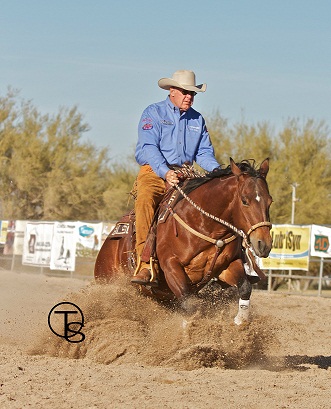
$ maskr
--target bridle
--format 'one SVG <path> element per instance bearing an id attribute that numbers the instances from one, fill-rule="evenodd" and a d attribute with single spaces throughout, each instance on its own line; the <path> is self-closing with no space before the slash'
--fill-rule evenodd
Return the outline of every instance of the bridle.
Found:
<path id="1" fill-rule="evenodd" d="M 246 259 L 250 269 L 254 271 L 254 263 L 253 258 L 255 253 L 250 244 L 249 239 L 249 235 L 258 228 L 266 226 L 271 229 L 272 225 L 270 222 L 266 221 L 260 222 L 254 225 L 245 233 L 228 222 L 211 214 L 203 209 L 189 197 L 187 195 L 176 183 L 174 187 L 188 202 L 202 214 L 211 219 L 231 229 L 235 234 L 228 238 L 224 239 L 214 239 L 197 231 L 188 225 L 186 223 L 178 214 L 176 214 L 173 208 L 169 206 L 168 208 L 174 219 L 181 224 L 184 228 L 200 238 L 201 238 L 216 245 L 216 251 L 210 265 L 207 273 L 200 282 L 196 286 L 196 291 L 199 291 L 211 279 L 217 259 L 221 251 L 222 247 L 238 238 L 239 235 L 243 239 L 242 246 L 245 249 Z"/>
<path id="2" fill-rule="evenodd" d="M 252 232 L 261 227 L 268 226 L 271 230 L 272 224 L 267 221 L 260 222 L 250 227 L 250 228 L 246 234 L 241 230 L 237 228 L 230 223 L 218 217 L 207 212 L 203 209 L 196 203 L 176 184 L 174 186 L 184 198 L 186 200 L 195 208 L 202 214 L 211 219 L 227 227 L 233 231 L 237 235 L 241 236 L 243 240 L 243 246 L 250 249 L 249 237 Z M 184 226 L 188 226 L 188 230 L 192 232 L 196 232 L 198 236 L 206 239 L 208 237 L 207 241 L 211 241 L 219 247 L 221 247 L 229 241 L 229 239 L 225 239 L 228 241 L 222 240 L 210 239 L 209 237 L 202 234 L 189 227 L 177 214 L 172 211 L 173 216 L 178 222 Z M 234 240 L 237 237 L 232 236 L 230 241 Z M 220 246 L 217 244 L 219 242 Z"/>
<path id="3" fill-rule="evenodd" d="M 230 237 L 223 239 L 214 239 L 199 232 L 187 224 L 175 211 L 171 203 L 176 198 L 176 193 L 173 193 L 167 203 L 167 209 L 170 213 L 175 221 L 182 225 L 186 230 L 199 237 L 215 245 L 216 251 L 212 260 L 208 271 L 199 283 L 195 285 L 197 293 L 210 280 L 213 274 L 213 270 L 222 248 L 227 244 L 235 240 L 240 236 L 242 239 L 242 246 L 245 251 L 246 259 L 250 270 L 254 270 L 255 261 L 254 260 L 255 253 L 250 244 L 249 237 L 252 232 L 261 227 L 267 227 L 272 228 L 272 224 L 268 221 L 262 221 L 250 227 L 246 233 L 234 226 L 230 223 L 216 216 L 211 214 L 203 209 L 188 196 L 177 183 L 172 186 L 182 195 L 184 199 L 202 214 L 211 219 L 227 227 L 235 233 L 235 234 Z M 184 164 L 180 169 L 174 169 L 177 174 L 179 174 L 185 178 L 190 178 L 201 177 L 202 175 L 191 166 Z M 177 235 L 176 225 L 175 227 L 175 234 Z"/>

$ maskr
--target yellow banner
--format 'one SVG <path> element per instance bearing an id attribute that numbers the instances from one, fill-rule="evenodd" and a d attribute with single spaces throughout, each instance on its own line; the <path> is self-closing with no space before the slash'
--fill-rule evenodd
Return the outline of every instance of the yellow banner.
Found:
<path id="1" fill-rule="evenodd" d="M 276 225 L 272 227 L 271 233 L 273 240 L 272 248 L 268 258 L 261 259 L 262 269 L 282 270 L 304 270 L 308 271 L 310 242 L 310 226 L 294 225 Z"/>
<path id="2" fill-rule="evenodd" d="M 8 221 L 0 221 L 1 230 L 0 233 L 0 243 L 2 244 L 6 242 L 7 232 L 8 225 Z"/>

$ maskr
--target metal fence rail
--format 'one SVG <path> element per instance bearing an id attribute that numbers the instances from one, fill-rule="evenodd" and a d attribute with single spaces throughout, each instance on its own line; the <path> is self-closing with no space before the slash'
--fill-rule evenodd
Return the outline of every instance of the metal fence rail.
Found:
<path id="1" fill-rule="evenodd" d="M 76 257 L 76 267 L 74 271 L 56 270 L 52 270 L 48 267 L 44 266 L 28 265 L 22 265 L 22 256 L 16 255 L 6 255 L 0 254 L 0 269 L 5 270 L 10 270 L 10 271 L 40 274 L 57 277 L 65 277 L 85 279 L 89 279 L 93 278 L 94 265 L 96 257 Z"/>
<path id="2" fill-rule="evenodd" d="M 280 280 L 274 282 L 273 279 L 281 279 L 282 283 L 287 282 L 287 289 L 289 293 L 294 290 L 298 292 L 303 292 L 308 290 L 312 283 L 317 281 L 317 296 L 322 296 L 322 293 L 330 292 L 331 288 L 331 276 L 325 275 L 325 264 L 331 264 L 331 259 L 317 258 L 310 258 L 310 267 L 312 263 L 319 263 L 319 270 L 318 275 L 311 275 L 311 269 L 308 271 L 302 271 L 301 274 L 292 272 L 298 270 L 268 270 L 266 274 L 268 278 L 268 291 L 270 292 L 276 290 L 278 287 Z M 294 287 L 293 282 L 295 281 L 299 281 L 299 286 Z M 302 282 L 306 283 L 302 287 Z M 326 295 L 331 297 L 331 294 Z M 322 290 L 324 286 L 325 290 Z"/>
<path id="3" fill-rule="evenodd" d="M 318 275 L 312 275 L 311 271 L 283 270 L 264 270 L 267 277 L 267 291 L 272 292 L 284 287 L 287 283 L 287 293 L 305 294 L 310 288 L 310 294 L 312 284 L 317 282 L 317 289 L 313 290 L 316 296 L 331 297 L 331 275 L 326 275 L 325 264 L 331 264 L 331 259 L 315 258 L 311 258 L 310 263 L 319 263 L 319 270 Z M 22 265 L 22 256 L 16 255 L 6 255 L 0 254 L 0 269 L 13 271 L 47 275 L 57 277 L 66 277 L 82 279 L 93 279 L 93 275 L 94 265 L 96 257 L 77 257 L 75 271 L 51 270 L 47 267 L 43 266 Z"/>

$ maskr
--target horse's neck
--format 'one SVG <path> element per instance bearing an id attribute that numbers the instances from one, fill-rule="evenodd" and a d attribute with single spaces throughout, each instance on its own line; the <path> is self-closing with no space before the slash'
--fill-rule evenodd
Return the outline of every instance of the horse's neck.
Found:
<path id="1" fill-rule="evenodd" d="M 190 195 L 193 201 L 199 205 L 202 209 L 211 214 L 220 218 L 232 219 L 232 214 L 235 203 L 237 186 L 235 178 L 227 177 L 223 179 L 217 178 L 209 180 L 207 183 L 196 188 Z"/>

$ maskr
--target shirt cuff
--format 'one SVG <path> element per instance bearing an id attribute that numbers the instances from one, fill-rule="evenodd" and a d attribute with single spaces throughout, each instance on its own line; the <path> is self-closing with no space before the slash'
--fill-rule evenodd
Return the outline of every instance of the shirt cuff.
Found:
<path id="1" fill-rule="evenodd" d="M 166 165 L 162 165 L 158 170 L 157 174 L 162 178 L 165 180 L 166 173 L 170 170 L 169 169 Z"/>

